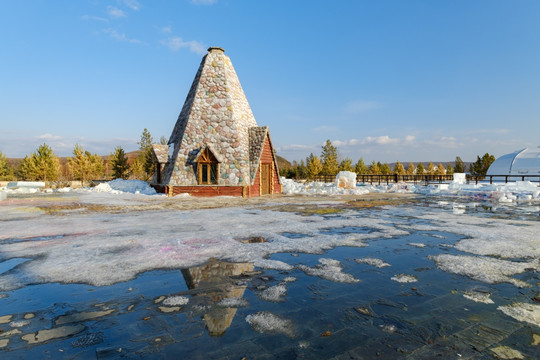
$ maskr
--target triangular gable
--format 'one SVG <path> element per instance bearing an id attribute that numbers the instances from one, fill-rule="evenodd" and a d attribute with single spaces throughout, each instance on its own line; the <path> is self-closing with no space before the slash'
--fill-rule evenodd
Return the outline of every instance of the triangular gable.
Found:
<path id="1" fill-rule="evenodd" d="M 152 150 L 155 158 L 159 164 L 164 164 L 168 162 L 168 150 L 169 150 L 167 145 L 156 144 L 152 144 Z"/>
<path id="2" fill-rule="evenodd" d="M 198 154 L 197 154 L 193 160 L 193 162 L 198 162 L 202 160 L 206 161 L 210 159 L 201 159 L 206 156 L 204 155 L 207 151 L 211 158 L 213 158 L 219 163 L 223 162 L 220 158 L 214 150 L 213 152 L 211 147 L 207 145 L 205 145 L 200 149 Z"/>
<path id="3" fill-rule="evenodd" d="M 277 163 L 273 147 L 270 136 L 269 130 L 267 126 L 260 127 L 253 127 L 249 128 L 250 150 L 250 168 L 251 184 L 255 179 L 256 175 L 264 148 L 266 138 L 268 138 L 269 143 L 270 147 L 269 151 L 271 152 L 276 172 L 279 174 Z M 278 176 L 279 184 L 281 181 Z"/>

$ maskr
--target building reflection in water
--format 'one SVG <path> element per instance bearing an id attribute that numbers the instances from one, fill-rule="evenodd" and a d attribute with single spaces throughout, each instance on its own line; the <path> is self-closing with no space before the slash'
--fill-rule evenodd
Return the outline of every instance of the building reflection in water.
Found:
<path id="1" fill-rule="evenodd" d="M 253 271 L 254 267 L 253 263 L 230 263 L 213 259 L 204 265 L 182 270 L 183 277 L 189 289 L 194 289 L 199 290 L 193 295 L 207 297 L 211 305 L 215 305 L 224 299 L 231 298 L 236 298 L 241 299 L 246 289 L 246 285 L 238 285 L 238 280 L 233 278 Z M 238 308 L 215 306 L 211 306 L 209 311 L 202 316 L 208 331 L 211 336 L 222 336 L 231 324 Z"/>

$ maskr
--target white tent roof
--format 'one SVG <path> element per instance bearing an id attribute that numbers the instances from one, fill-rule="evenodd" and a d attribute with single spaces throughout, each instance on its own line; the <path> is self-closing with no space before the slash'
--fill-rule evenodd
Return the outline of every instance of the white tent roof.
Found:
<path id="1" fill-rule="evenodd" d="M 540 175 L 540 147 L 536 148 L 526 148 L 513 153 L 504 155 L 498 158 L 490 167 L 487 172 L 487 175 Z"/>

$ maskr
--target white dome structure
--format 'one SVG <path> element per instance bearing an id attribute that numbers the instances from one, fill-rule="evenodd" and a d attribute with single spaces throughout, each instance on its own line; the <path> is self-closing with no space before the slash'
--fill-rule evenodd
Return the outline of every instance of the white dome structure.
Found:
<path id="1" fill-rule="evenodd" d="M 495 160 L 487 171 L 487 175 L 540 175 L 540 147 L 535 148 L 527 148 L 508 154 L 502 156 Z"/>

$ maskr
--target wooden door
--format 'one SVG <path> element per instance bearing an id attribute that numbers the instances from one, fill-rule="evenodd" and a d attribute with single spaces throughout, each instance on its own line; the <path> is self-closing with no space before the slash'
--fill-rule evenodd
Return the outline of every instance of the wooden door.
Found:
<path id="1" fill-rule="evenodd" d="M 261 195 L 271 194 L 271 164 L 261 164 L 261 177 L 260 181 L 261 187 Z"/>

